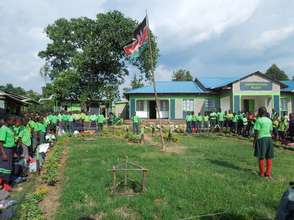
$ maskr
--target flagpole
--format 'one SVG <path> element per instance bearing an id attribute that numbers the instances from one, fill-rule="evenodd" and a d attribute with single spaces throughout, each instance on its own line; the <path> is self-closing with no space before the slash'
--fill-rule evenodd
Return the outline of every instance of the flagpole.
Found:
<path id="1" fill-rule="evenodd" d="M 156 85 L 154 67 L 152 47 L 152 44 L 150 32 L 149 23 L 149 19 L 147 13 L 147 9 L 146 11 L 146 19 L 148 30 L 148 44 L 150 61 L 151 71 L 151 78 L 152 80 L 154 93 L 156 105 L 156 110 L 159 123 L 160 129 L 159 127 L 160 132 L 161 144 L 161 150 L 164 151 L 166 150 L 164 142 L 163 134 L 162 129 L 162 125 L 160 115 L 160 106 L 157 92 Z"/>

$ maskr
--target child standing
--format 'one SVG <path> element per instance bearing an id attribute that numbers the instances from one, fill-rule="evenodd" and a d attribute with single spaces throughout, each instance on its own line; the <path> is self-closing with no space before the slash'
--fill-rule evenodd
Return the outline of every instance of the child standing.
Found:
<path id="1" fill-rule="evenodd" d="M 260 176 L 264 177 L 265 176 L 270 178 L 271 176 L 272 159 L 274 156 L 274 152 L 271 135 L 273 128 L 271 119 L 267 117 L 267 112 L 265 107 L 261 107 L 258 111 L 258 117 L 256 121 L 254 126 L 255 134 L 253 147 L 255 148 L 254 155 L 258 158 L 259 166 Z M 264 159 L 266 159 L 266 173 L 264 173 Z"/>

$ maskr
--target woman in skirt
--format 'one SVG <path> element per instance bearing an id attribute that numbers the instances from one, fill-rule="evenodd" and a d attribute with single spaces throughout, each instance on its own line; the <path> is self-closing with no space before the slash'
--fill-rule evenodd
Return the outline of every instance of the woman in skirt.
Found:
<path id="1" fill-rule="evenodd" d="M 260 175 L 262 177 L 272 178 L 271 177 L 272 158 L 274 157 L 274 153 L 272 139 L 272 135 L 271 135 L 273 128 L 271 119 L 266 115 L 268 115 L 265 107 L 261 107 L 258 111 L 258 117 L 254 125 L 255 134 L 254 141 L 254 150 L 255 148 L 254 154 L 258 159 Z M 266 159 L 266 171 L 264 174 L 264 162 Z"/>
<path id="2" fill-rule="evenodd" d="M 12 188 L 10 184 L 11 184 L 12 162 L 13 158 L 13 152 L 15 145 L 16 147 L 15 141 L 15 137 L 12 128 L 14 122 L 12 117 L 8 116 L 5 120 L 5 124 L 1 126 L 0 131 L 0 181 L 3 186 L 3 190 L 8 191 L 10 191 Z"/>

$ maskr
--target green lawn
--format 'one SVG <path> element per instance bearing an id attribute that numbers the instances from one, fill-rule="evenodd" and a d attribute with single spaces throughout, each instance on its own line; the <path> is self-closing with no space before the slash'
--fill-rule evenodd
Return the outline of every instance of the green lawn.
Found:
<path id="1" fill-rule="evenodd" d="M 91 217 L 97 219 L 178 219 L 210 213 L 221 212 L 226 212 L 219 217 L 199 219 L 273 219 L 281 194 L 287 186 L 289 180 L 293 178 L 294 159 L 292 151 L 276 150 L 276 157 L 273 163 L 273 181 L 267 181 L 256 175 L 257 163 L 253 156 L 251 144 L 247 141 L 223 137 L 201 137 L 181 136 L 179 141 L 180 153 L 163 153 L 153 146 L 129 144 L 125 141 L 112 138 L 100 137 L 94 142 L 83 142 L 74 138 L 70 139 L 69 155 L 66 164 L 63 190 L 60 199 L 60 205 L 56 214 L 56 219 L 78 219 L 84 217 Z M 125 156 L 149 169 L 147 184 L 148 189 L 146 193 L 134 197 L 114 196 L 110 195 L 111 174 L 108 170 L 114 165 L 122 161 Z"/>

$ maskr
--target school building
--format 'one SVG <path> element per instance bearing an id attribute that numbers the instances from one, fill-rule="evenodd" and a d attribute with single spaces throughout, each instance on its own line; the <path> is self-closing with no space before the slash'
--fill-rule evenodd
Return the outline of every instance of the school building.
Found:
<path id="1" fill-rule="evenodd" d="M 194 112 L 195 114 L 214 111 L 232 111 L 237 113 L 241 111 L 246 112 L 252 112 L 256 113 L 259 107 L 265 106 L 270 113 L 273 109 L 282 114 L 288 114 L 294 112 L 294 81 L 277 81 L 258 71 L 240 78 L 230 79 L 215 79 L 211 78 L 201 79 L 196 79 L 193 81 L 158 81 L 156 86 L 160 102 L 160 117 L 164 119 L 184 119 L 188 112 Z M 150 85 L 128 91 L 125 94 L 129 102 L 129 116 L 131 117 L 134 112 L 143 119 L 157 119 L 155 104 L 153 87 Z"/>

